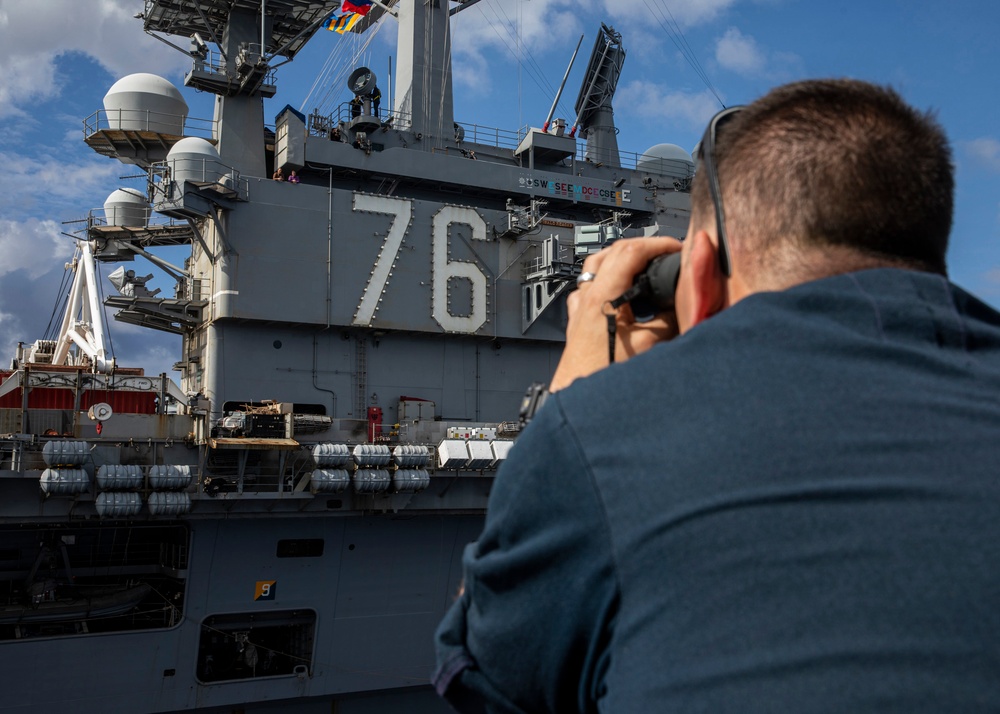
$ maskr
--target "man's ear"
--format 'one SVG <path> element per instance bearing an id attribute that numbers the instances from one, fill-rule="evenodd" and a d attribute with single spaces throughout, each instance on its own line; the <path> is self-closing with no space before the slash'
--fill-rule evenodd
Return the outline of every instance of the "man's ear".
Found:
<path id="1" fill-rule="evenodd" d="M 699 230 L 686 239 L 686 250 L 682 262 L 676 303 L 678 322 L 682 333 L 718 313 L 725 308 L 727 299 L 726 280 L 719 267 L 718 248 L 706 230 Z"/>

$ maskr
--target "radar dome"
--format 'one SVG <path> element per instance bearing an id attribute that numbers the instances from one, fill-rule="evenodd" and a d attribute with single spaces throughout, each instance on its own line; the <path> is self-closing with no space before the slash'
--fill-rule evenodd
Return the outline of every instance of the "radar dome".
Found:
<path id="1" fill-rule="evenodd" d="M 178 136 L 183 136 L 188 107 L 179 90 L 169 81 L 159 76 L 147 73 L 137 73 L 122 78 L 113 85 L 105 96 L 103 102 L 109 126 L 113 130 L 147 131 Z"/>
<path id="2" fill-rule="evenodd" d="M 674 144 L 662 143 L 647 149 L 640 157 L 637 163 L 637 170 L 644 172 L 682 179 L 693 176 L 695 163 L 689 153 L 681 147 Z"/>
<path id="3" fill-rule="evenodd" d="M 185 180 L 204 183 L 218 183 L 221 178 L 229 173 L 229 169 L 221 161 L 220 155 L 216 148 L 207 140 L 196 137 L 187 137 L 177 142 L 167 154 L 166 161 L 171 173 L 172 180 L 182 184 Z"/>
<path id="4" fill-rule="evenodd" d="M 108 225 L 127 227 L 141 227 L 145 226 L 149 213 L 149 205 L 144 195 L 137 190 L 128 188 L 116 190 L 109 195 L 104 203 L 105 215 Z"/>

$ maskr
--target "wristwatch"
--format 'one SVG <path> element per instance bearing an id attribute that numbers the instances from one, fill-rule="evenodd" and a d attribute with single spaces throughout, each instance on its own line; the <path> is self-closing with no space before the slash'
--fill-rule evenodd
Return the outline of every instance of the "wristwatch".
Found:
<path id="1" fill-rule="evenodd" d="M 519 411 L 519 423 L 522 429 L 528 424 L 538 411 L 544 404 L 550 394 L 545 384 L 539 383 L 532 383 L 528 388 L 523 398 Z"/>

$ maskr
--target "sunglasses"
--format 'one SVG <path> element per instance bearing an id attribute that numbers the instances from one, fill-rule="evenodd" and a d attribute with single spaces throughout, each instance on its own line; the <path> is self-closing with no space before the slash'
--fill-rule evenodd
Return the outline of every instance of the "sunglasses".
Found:
<path id="1" fill-rule="evenodd" d="M 734 106 L 722 110 L 711 119 L 699 146 L 699 159 L 702 163 L 706 172 L 716 217 L 716 225 L 719 247 L 719 262 L 722 273 L 727 277 L 731 276 L 731 259 L 725 225 L 725 220 L 721 192 L 715 159 L 715 149 L 716 137 L 720 127 L 733 117 L 744 106 Z"/>

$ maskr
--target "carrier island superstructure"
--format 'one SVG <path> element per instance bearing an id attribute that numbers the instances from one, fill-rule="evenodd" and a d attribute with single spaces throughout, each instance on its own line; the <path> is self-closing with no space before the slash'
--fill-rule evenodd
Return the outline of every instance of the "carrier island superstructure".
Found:
<path id="1" fill-rule="evenodd" d="M 263 99 L 277 93 L 274 67 L 291 60 L 341 4 L 298 0 L 147 0 L 140 20 L 147 33 L 191 55 L 186 87 L 215 94 L 215 117 L 202 123 L 190 119 L 180 90 L 153 75 L 132 75 L 115 84 L 85 125 L 85 140 L 94 150 L 148 175 L 148 191 L 119 190 L 84 222 L 71 293 L 59 338 L 24 343 L 0 384 L 0 644 L 4 708 L 18 712 L 269 711 L 444 711 L 426 682 L 433 665 L 432 632 L 459 586 L 462 548 L 478 535 L 494 473 L 516 441 L 518 407 L 527 385 L 549 379 L 561 351 L 567 293 L 584 257 L 611 241 L 642 235 L 685 233 L 693 163 L 683 149 L 658 143 L 638 157 L 619 153 L 612 100 L 626 55 L 618 33 L 599 27 L 571 120 L 551 119 L 541 128 L 505 132 L 455 120 L 448 35 L 452 17 L 477 3 L 419 0 L 378 3 L 351 31 L 363 32 L 379 22 L 399 25 L 393 105 L 378 106 L 377 77 L 368 67 L 356 67 L 347 81 L 355 100 L 325 114 L 283 109 L 266 127 Z M 108 359 L 96 289 L 98 266 L 116 266 L 110 277 L 119 292 L 103 301 L 118 320 L 182 336 L 177 381 Z M 176 282 L 172 297 L 150 289 L 134 269 L 136 256 L 144 256 Z M 161 257 L 165 245 L 190 250 L 181 266 Z M 300 176 L 300 184 L 271 179 L 276 168 Z"/>

